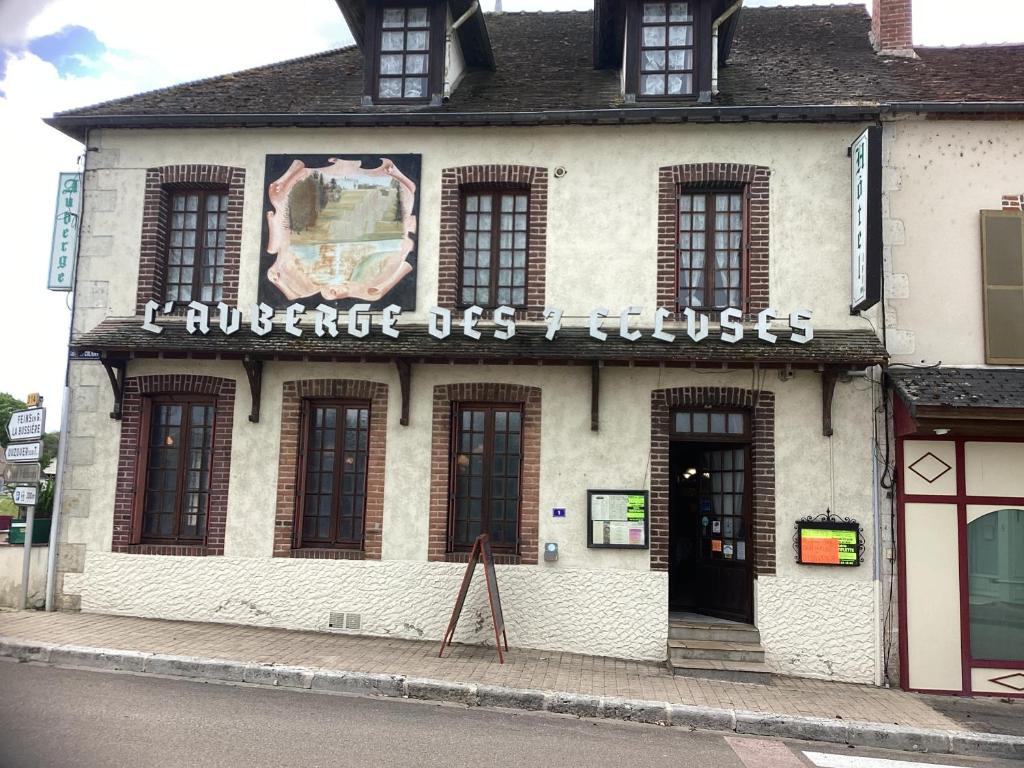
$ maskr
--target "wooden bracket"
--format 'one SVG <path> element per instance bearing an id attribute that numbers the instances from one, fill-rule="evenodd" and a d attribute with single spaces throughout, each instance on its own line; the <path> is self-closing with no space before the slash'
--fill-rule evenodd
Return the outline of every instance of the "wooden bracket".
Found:
<path id="1" fill-rule="evenodd" d="M 591 384 L 591 430 L 595 432 L 599 431 L 599 409 L 600 387 L 600 375 L 601 363 L 594 360 L 591 364 L 592 379 Z"/>
<path id="2" fill-rule="evenodd" d="M 398 371 L 401 395 L 401 407 L 400 424 L 403 426 L 409 426 L 410 398 L 411 374 L 411 364 L 406 359 L 396 359 L 395 363 Z"/>
<path id="3" fill-rule="evenodd" d="M 833 434 L 832 405 L 835 388 L 839 374 L 837 370 L 831 368 L 827 368 L 821 371 L 822 387 L 822 434 L 830 438 Z"/>
<path id="4" fill-rule="evenodd" d="M 249 421 L 253 423 L 258 423 L 260 419 L 262 379 L 264 363 L 262 359 L 258 359 L 251 357 L 245 357 L 242 362 L 248 379 L 251 396 L 251 411 L 249 417 Z"/>
<path id="5" fill-rule="evenodd" d="M 110 418 L 116 420 L 121 420 L 122 416 L 122 409 L 124 390 L 124 383 L 127 361 L 122 359 L 114 360 L 103 358 L 101 362 L 107 373 L 113 393 L 114 401 L 114 410 L 110 412 Z"/>

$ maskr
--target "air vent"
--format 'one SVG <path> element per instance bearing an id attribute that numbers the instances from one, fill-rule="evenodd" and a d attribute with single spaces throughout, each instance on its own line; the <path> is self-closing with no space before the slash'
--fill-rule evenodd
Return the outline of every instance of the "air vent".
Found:
<path id="1" fill-rule="evenodd" d="M 361 626 L 361 614 L 348 612 L 329 612 L 328 630 L 337 631 L 358 631 Z"/>

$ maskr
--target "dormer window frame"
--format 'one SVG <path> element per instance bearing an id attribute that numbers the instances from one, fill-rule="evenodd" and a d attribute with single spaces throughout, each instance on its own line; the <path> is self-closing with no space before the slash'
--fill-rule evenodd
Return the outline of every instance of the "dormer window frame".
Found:
<path id="1" fill-rule="evenodd" d="M 443 87 L 447 15 L 447 0 L 380 0 L 368 5 L 366 11 L 367 44 L 365 50 L 365 71 L 364 92 L 372 105 L 429 105 L 440 103 Z M 387 74 L 381 71 L 382 55 L 388 55 L 388 51 L 383 51 L 383 35 L 390 31 L 406 31 L 406 28 L 384 29 L 385 10 L 410 9 L 426 8 L 429 16 L 427 59 L 427 88 L 425 93 L 418 97 L 380 97 L 380 79 Z M 406 47 L 390 55 L 402 56 L 403 64 L 410 52 Z"/>
<path id="2" fill-rule="evenodd" d="M 646 73 L 643 66 L 644 36 L 644 6 L 650 4 L 650 0 L 631 0 L 627 6 L 626 17 L 626 50 L 624 60 L 624 89 L 627 101 L 650 103 L 692 101 L 706 101 L 710 99 L 711 61 L 712 51 L 710 5 L 702 0 L 688 0 L 691 36 L 690 45 L 673 45 L 668 38 L 672 24 L 669 19 L 673 2 L 665 0 L 666 20 L 661 28 L 665 30 L 664 53 L 665 59 L 666 94 L 644 94 L 642 88 L 644 74 L 655 75 L 654 69 Z M 691 86 L 689 91 L 676 94 L 668 93 L 667 79 L 673 69 L 669 61 L 672 50 L 679 51 L 688 50 L 692 58 L 690 64 Z M 646 24 L 650 28 L 656 28 L 658 24 Z"/>

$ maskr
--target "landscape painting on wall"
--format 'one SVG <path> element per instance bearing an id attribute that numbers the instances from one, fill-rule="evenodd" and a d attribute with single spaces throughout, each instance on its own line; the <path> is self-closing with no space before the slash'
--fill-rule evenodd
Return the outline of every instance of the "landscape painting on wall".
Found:
<path id="1" fill-rule="evenodd" d="M 268 155 L 266 161 L 263 240 L 260 268 L 259 301 L 280 309 L 296 302 L 312 308 L 321 302 L 343 310 L 357 303 L 369 303 L 375 310 L 394 303 L 405 310 L 415 309 L 418 211 L 421 155 L 338 155 Z"/>

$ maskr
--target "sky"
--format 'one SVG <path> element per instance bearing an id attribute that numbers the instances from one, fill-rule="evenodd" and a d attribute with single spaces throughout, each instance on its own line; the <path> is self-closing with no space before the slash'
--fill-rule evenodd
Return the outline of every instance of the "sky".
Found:
<path id="1" fill-rule="evenodd" d="M 0 0 L 0 154 L 4 183 L 0 183 L 0 221 L 6 246 L 0 253 L 0 390 L 23 399 L 30 391 L 43 393 L 48 407 L 48 430 L 58 427 L 70 316 L 68 295 L 45 290 L 58 172 L 77 169 L 83 146 L 41 123 L 41 119 L 58 111 L 333 48 L 353 41 L 334 0 L 288 0 L 285 27 L 279 9 L 266 14 L 248 0 L 177 0 L 174 4 L 116 0 Z M 915 0 L 915 44 L 950 45 L 1024 41 L 1024 4 L 1017 0 L 972 0 L 967 14 L 962 0 Z M 587 9 L 593 5 L 585 0 L 503 0 L 503 11 Z M 814 4 L 805 0 L 746 0 L 749 6 Z M 482 0 L 485 10 L 492 9 L 494 0 Z"/>

